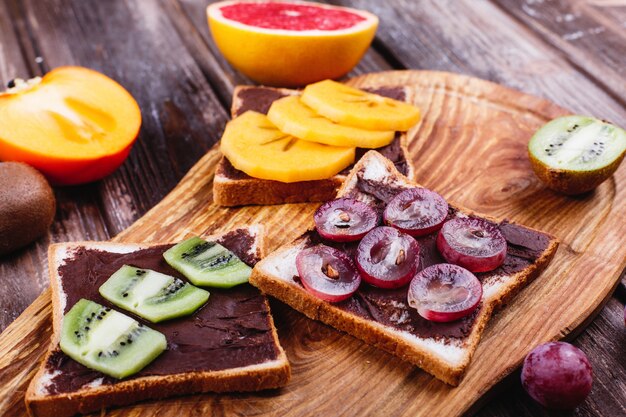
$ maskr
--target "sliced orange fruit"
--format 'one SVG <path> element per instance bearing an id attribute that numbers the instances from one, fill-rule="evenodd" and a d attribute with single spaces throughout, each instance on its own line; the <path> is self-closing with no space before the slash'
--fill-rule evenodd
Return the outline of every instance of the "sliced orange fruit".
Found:
<path id="1" fill-rule="evenodd" d="M 409 104 L 378 95 L 369 93 L 331 80 L 327 80 L 306 86 L 301 97 L 302 102 L 319 114 L 339 123 L 364 129 L 379 130 L 391 130 L 406 131 L 420 120 L 420 112 L 418 108 Z"/>
<path id="2" fill-rule="evenodd" d="M 253 177 L 263 179 L 274 180 L 286 183 L 330 178 L 354 162 L 355 154 L 355 147 L 337 147 L 301 140 L 291 135 L 282 132 L 270 122 L 266 116 L 260 113 L 248 111 L 228 123 L 221 139 L 221 151 L 236 169 L 240 170 Z"/>
<path id="3" fill-rule="evenodd" d="M 214 3 L 207 7 L 208 22 L 215 43 L 230 64 L 253 80 L 266 85 L 290 87 L 299 86 L 329 78 L 338 78 L 349 72 L 363 56 L 374 37 L 378 24 L 378 17 L 365 11 L 310 2 L 261 0 L 247 1 L 238 0 Z"/>
<path id="4" fill-rule="evenodd" d="M 376 131 L 357 128 L 336 123 L 316 113 L 296 96 L 289 96 L 275 101 L 271 106 L 267 115 L 270 121 L 282 131 L 304 140 L 336 146 L 346 146 L 366 148 L 377 148 L 387 145 L 394 139 L 395 131 Z"/>
<path id="5" fill-rule="evenodd" d="M 120 85 L 105 75 L 89 69 L 80 67 L 62 67 L 53 70 L 42 77 L 26 81 L 15 80 L 12 87 L 0 94 L 0 160 L 25 162 L 41 171 L 52 183 L 65 185 L 90 182 L 102 178 L 116 169 L 126 158 L 137 136 L 141 123 L 140 109 L 131 95 Z"/>

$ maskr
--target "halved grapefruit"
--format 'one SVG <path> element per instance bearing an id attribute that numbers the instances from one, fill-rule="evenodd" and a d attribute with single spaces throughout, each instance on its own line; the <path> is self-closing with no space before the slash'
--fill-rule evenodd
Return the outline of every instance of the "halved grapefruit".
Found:
<path id="1" fill-rule="evenodd" d="M 378 25 L 378 18 L 370 12 L 309 2 L 250 0 L 235 0 L 215 3 L 207 7 L 208 20 L 212 35 L 218 47 L 230 64 L 255 81 L 266 85 L 290 87 L 300 86 L 326 79 L 336 79 L 346 74 L 357 64 L 371 43 Z"/>

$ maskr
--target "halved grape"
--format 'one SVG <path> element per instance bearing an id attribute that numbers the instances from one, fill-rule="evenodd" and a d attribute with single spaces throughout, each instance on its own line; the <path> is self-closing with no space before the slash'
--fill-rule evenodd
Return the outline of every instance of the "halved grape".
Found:
<path id="1" fill-rule="evenodd" d="M 382 226 L 374 229 L 367 234 L 358 245 L 356 257 L 357 266 L 362 277 L 368 283 L 381 288 L 396 288 L 407 285 L 417 270 L 419 263 L 420 246 L 416 240 L 407 234 L 390 227 Z"/>
<path id="2" fill-rule="evenodd" d="M 502 264 L 506 256 L 507 246 L 506 240 L 496 225 L 486 220 L 477 218 L 456 218 L 445 222 L 437 237 L 437 248 L 446 261 L 460 266 L 474 272 L 483 272 L 493 270 Z"/>
<path id="3" fill-rule="evenodd" d="M 587 356 L 579 349 L 569 343 L 561 342 L 551 342 L 538 346 L 525 357 L 521 375 L 521 381 L 524 388 L 532 398 L 544 406 L 553 409 L 573 409 L 585 400 L 591 390 L 593 379 L 593 371 Z"/>
<path id="4" fill-rule="evenodd" d="M 360 239 L 378 224 L 378 216 L 374 209 L 368 205 L 355 199 L 347 198 L 342 198 L 329 201 L 319 207 L 314 216 L 317 231 L 323 238 L 340 242 L 355 241 Z"/>
<path id="5" fill-rule="evenodd" d="M 320 244 L 298 252 L 296 259 L 296 266 L 303 286 L 312 294 L 325 301 L 336 302 L 349 298 L 359 287 L 361 279 L 352 261 L 348 255 L 337 249 Z"/>
<path id="6" fill-rule="evenodd" d="M 444 198 L 436 192 L 423 188 L 411 188 L 400 193 L 389 202 L 384 212 L 384 221 L 385 223 L 413 236 L 424 236 L 440 229 L 446 219 L 448 212 L 448 205 Z"/>
<path id="7" fill-rule="evenodd" d="M 456 265 L 448 264 L 436 264 L 424 269 L 415 275 L 410 284 L 407 297 L 409 305 L 417 310 L 420 315 L 426 319 L 437 322 L 448 322 L 457 320 L 470 314 L 476 309 L 482 297 L 482 286 L 479 280 L 469 271 Z"/>

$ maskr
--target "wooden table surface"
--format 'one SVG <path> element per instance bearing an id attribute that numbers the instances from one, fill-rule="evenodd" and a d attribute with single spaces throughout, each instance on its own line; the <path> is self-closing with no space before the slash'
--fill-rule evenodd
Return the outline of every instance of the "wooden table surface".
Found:
<path id="1" fill-rule="evenodd" d="M 50 242 L 109 239 L 125 229 L 163 198 L 194 163 L 219 139 L 228 115 L 233 87 L 251 82 L 230 67 L 220 55 L 210 37 L 205 17 L 206 0 L 1 0 L 0 5 L 0 82 L 40 75 L 54 67 L 71 64 L 91 67 L 116 79 L 132 93 L 142 108 L 143 124 L 138 140 L 125 164 L 107 179 L 88 185 L 55 189 L 58 206 L 55 221 L 48 235 L 20 251 L 0 259 L 0 331 L 7 327 L 47 286 L 46 249 Z M 551 100 L 577 113 L 590 114 L 626 127 L 626 0 L 385 0 L 340 0 L 331 3 L 372 10 L 382 20 L 373 46 L 351 75 L 390 69 L 430 69 L 458 72 L 494 81 Z M 623 314 L 626 291 L 624 275 L 620 286 L 601 312 L 573 342 L 588 354 L 595 371 L 594 387 L 588 400 L 572 413 L 576 416 L 626 416 L 626 332 Z M 519 384 L 519 373 L 515 371 L 477 413 L 481 416 L 534 416 L 551 415 L 530 400 Z"/>

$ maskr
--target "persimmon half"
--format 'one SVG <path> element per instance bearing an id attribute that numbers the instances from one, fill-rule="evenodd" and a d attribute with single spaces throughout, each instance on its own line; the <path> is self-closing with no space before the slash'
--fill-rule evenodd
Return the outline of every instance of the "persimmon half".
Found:
<path id="1" fill-rule="evenodd" d="M 27 81 L 19 80 L 12 81 L 8 90 L 0 94 L 0 160 L 25 162 L 41 171 L 53 184 L 62 185 L 81 184 L 97 180 L 113 172 L 127 157 L 140 129 L 141 115 L 138 104 L 128 91 L 112 79 L 96 71 L 81 67 L 61 67 L 51 71 L 41 78 L 37 77 Z"/>

